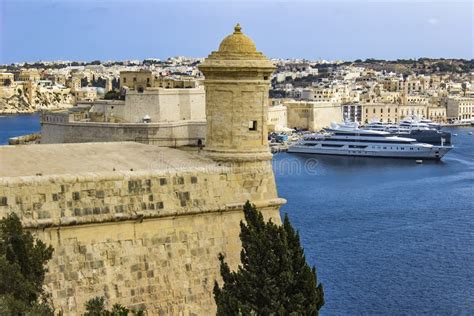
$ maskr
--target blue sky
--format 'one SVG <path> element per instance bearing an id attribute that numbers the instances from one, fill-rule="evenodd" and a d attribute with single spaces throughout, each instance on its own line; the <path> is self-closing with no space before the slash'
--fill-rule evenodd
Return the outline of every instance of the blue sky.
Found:
<path id="1" fill-rule="evenodd" d="M 79 61 L 160 58 L 179 55 L 201 57 L 216 49 L 224 36 L 232 32 L 234 23 L 240 22 L 244 30 L 256 43 L 258 49 L 270 57 L 285 58 L 334 59 L 349 60 L 371 58 L 383 58 L 388 59 L 430 57 L 459 58 L 474 58 L 474 9 L 472 1 L 413 1 L 405 0 L 303 1 L 293 0 L 279 1 L 261 0 L 253 1 L 195 0 L 154 1 L 66 0 L 0 0 L 0 64 L 23 61 L 52 60 L 75 60 Z"/>

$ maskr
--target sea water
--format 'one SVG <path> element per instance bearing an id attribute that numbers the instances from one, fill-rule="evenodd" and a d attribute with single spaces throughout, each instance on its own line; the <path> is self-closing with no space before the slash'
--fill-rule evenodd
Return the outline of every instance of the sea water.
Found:
<path id="1" fill-rule="evenodd" d="M 324 286 L 326 303 L 321 311 L 321 315 L 408 315 L 419 314 L 442 315 L 473 315 L 474 309 L 474 136 L 469 134 L 474 128 L 452 128 L 454 148 L 440 161 L 426 161 L 417 165 L 414 160 L 350 157 L 337 157 L 281 153 L 274 155 L 273 164 L 279 195 L 289 201 L 280 212 L 288 214 L 292 223 L 299 231 L 308 262 L 317 267 L 319 280 Z M 40 131 L 39 115 L 0 116 L 0 144 L 7 144 L 8 138 Z"/>
<path id="2" fill-rule="evenodd" d="M 299 231 L 308 262 L 317 267 L 319 280 L 324 286 L 326 303 L 321 311 L 321 315 L 408 315 L 419 314 L 442 315 L 474 315 L 474 136 L 469 134 L 474 128 L 448 128 L 453 133 L 458 133 L 453 138 L 454 149 L 440 161 L 427 161 L 416 165 L 415 160 L 305 155 L 283 153 L 274 155 L 273 163 L 279 195 L 289 201 L 281 210 L 282 214 L 287 213 L 292 223 Z"/>
<path id="3" fill-rule="evenodd" d="M 8 144 L 8 139 L 13 137 L 20 136 L 28 134 L 36 133 L 40 131 L 40 123 L 39 121 L 40 115 L 36 113 L 34 114 L 8 115 L 4 115 L 0 114 L 0 145 Z"/>

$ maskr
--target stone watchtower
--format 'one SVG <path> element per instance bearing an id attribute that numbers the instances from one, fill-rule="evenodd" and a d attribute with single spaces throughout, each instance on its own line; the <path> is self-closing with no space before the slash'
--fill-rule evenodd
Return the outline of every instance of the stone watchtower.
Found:
<path id="1" fill-rule="evenodd" d="M 241 32 L 241 28 L 238 23 L 234 29 L 234 33 L 226 37 L 221 43 L 218 50 L 211 53 L 199 67 L 205 77 L 207 127 L 206 152 L 213 160 L 233 162 L 260 161 L 270 160 L 272 156 L 269 152 L 267 138 L 267 108 L 270 77 L 275 67 L 262 53 L 257 51 L 255 45 L 252 40 Z"/>

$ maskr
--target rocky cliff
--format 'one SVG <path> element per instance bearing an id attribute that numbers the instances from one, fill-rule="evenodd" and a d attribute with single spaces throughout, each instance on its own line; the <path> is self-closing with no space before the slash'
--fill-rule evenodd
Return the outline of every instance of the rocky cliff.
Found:
<path id="1" fill-rule="evenodd" d="M 10 114 L 21 113 L 32 113 L 44 109 L 52 109 L 67 108 L 72 106 L 74 102 L 73 96 L 69 93 L 65 93 L 62 91 L 58 91 L 43 89 L 37 89 L 34 96 L 31 101 L 22 93 L 18 91 L 8 97 L 0 97 L 0 113 Z"/>

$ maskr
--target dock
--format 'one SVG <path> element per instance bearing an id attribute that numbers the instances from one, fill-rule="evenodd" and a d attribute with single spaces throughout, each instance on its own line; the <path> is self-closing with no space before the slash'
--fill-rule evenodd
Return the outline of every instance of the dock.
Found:
<path id="1" fill-rule="evenodd" d="M 271 153 L 287 152 L 289 147 L 288 144 L 280 143 L 273 143 L 269 145 L 271 146 L 270 147 Z"/>

